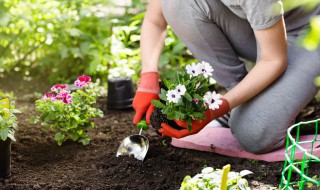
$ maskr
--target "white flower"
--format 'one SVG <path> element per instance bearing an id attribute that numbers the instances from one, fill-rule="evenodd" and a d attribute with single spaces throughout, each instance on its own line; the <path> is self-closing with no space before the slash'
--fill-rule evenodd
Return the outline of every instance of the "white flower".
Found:
<path id="1" fill-rule="evenodd" d="M 237 184 L 240 190 L 245 190 L 250 189 L 248 187 L 248 183 L 246 179 L 241 178 L 241 180 L 240 178 L 237 182 Z"/>
<path id="2" fill-rule="evenodd" d="M 242 170 L 240 173 L 241 178 L 242 177 L 246 175 L 252 174 L 254 173 L 248 170 Z"/>
<path id="3" fill-rule="evenodd" d="M 203 74 L 205 78 L 209 78 L 207 77 L 212 76 L 212 72 L 214 71 L 211 65 L 208 63 L 204 61 L 202 61 L 199 65 L 198 63 L 199 72 L 200 70 L 201 74 Z"/>
<path id="4" fill-rule="evenodd" d="M 201 181 L 200 180 L 197 184 L 197 187 L 203 189 L 205 188 L 205 183 Z"/>
<path id="5" fill-rule="evenodd" d="M 167 100 L 170 102 L 178 103 L 181 97 L 176 90 L 169 90 L 166 95 L 167 96 Z"/>
<path id="6" fill-rule="evenodd" d="M 202 169 L 201 173 L 207 174 L 212 172 L 214 169 L 211 167 L 207 167 L 203 169 Z"/>
<path id="7" fill-rule="evenodd" d="M 178 95 L 183 96 L 184 95 L 186 91 L 186 87 L 183 85 L 180 84 L 176 86 L 175 90 L 177 91 Z"/>
<path id="8" fill-rule="evenodd" d="M 198 76 L 201 72 L 202 71 L 198 69 L 200 69 L 199 64 L 196 65 L 194 62 L 190 65 L 187 65 L 186 68 L 188 74 L 192 76 Z"/>
<path id="9" fill-rule="evenodd" d="M 203 190 L 220 190 L 223 171 L 219 169 L 215 170 L 210 167 L 209 167 L 202 169 L 201 174 L 196 174 L 194 177 L 186 176 L 183 181 L 181 185 L 180 190 L 184 189 Z M 248 185 L 248 181 L 240 176 L 241 175 L 237 172 L 230 171 L 228 174 L 227 182 L 228 186 L 228 189 L 233 190 L 237 189 L 242 190 L 250 190 L 250 188 Z"/>
<path id="10" fill-rule="evenodd" d="M 214 110 L 219 108 L 219 104 L 220 105 L 222 104 L 221 95 L 216 93 L 214 90 L 211 94 L 211 92 L 207 92 L 204 96 L 205 97 L 203 97 L 206 104 L 208 104 L 209 109 L 210 109 Z"/>

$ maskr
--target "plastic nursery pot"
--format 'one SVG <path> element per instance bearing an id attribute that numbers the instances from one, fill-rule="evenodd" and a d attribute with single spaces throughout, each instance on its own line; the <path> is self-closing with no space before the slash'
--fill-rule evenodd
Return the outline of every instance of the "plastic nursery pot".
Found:
<path id="1" fill-rule="evenodd" d="M 164 123 L 165 123 L 174 128 L 178 130 L 184 129 L 178 125 L 172 120 L 167 119 L 166 115 L 163 114 L 159 108 L 155 108 L 150 117 L 150 122 L 154 130 L 160 135 L 161 134 L 157 131 L 161 128 L 161 124 Z"/>
<path id="2" fill-rule="evenodd" d="M 318 134 L 320 129 L 320 119 L 316 120 L 305 122 L 301 122 L 290 127 L 287 132 L 286 146 L 285 155 L 285 162 L 283 167 L 281 180 L 280 187 L 281 190 L 287 190 L 300 189 L 298 190 L 308 189 L 307 186 L 311 187 L 311 189 L 320 189 L 320 181 L 318 177 L 315 177 L 310 174 L 308 169 L 311 163 L 319 163 L 320 161 L 319 157 L 320 153 L 320 135 Z M 304 136 L 301 135 L 302 129 L 310 126 L 314 128 L 314 132 L 313 137 L 308 140 L 304 139 Z M 309 147 L 308 150 L 302 147 Z M 295 136 L 292 135 L 295 134 Z"/>
<path id="3" fill-rule="evenodd" d="M 7 140 L 5 141 L 0 140 L 0 178 L 5 178 L 9 176 L 11 169 L 11 139 L 7 138 Z"/>
<path id="4" fill-rule="evenodd" d="M 127 77 L 118 77 L 116 78 L 112 78 L 108 80 L 108 84 L 107 103 L 107 108 L 110 109 L 125 109 L 132 108 L 132 103 L 134 96 L 134 91 L 133 84 L 131 78 Z"/>

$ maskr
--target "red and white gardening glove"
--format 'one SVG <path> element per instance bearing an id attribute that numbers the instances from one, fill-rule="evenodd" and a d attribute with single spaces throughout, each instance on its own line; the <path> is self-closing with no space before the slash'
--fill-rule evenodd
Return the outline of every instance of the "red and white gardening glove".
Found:
<path id="1" fill-rule="evenodd" d="M 146 120 L 147 124 L 150 124 L 150 117 L 155 107 L 150 103 L 152 102 L 150 101 L 159 99 L 160 88 L 159 85 L 159 76 L 157 72 L 144 72 L 146 73 L 142 73 L 139 81 L 137 90 L 132 104 L 134 109 L 136 112 L 135 117 L 134 115 L 133 123 L 136 124 L 141 120 L 144 115 L 146 115 Z"/>
<path id="2" fill-rule="evenodd" d="M 180 120 L 174 121 L 181 127 L 185 129 L 178 130 L 173 128 L 165 123 L 162 123 L 161 126 L 162 128 L 159 129 L 159 131 L 162 135 L 163 136 L 167 136 L 176 138 L 180 138 L 197 133 L 201 130 L 210 122 L 215 119 L 220 117 L 225 114 L 229 112 L 230 108 L 229 104 L 227 100 L 223 98 L 219 99 L 222 100 L 222 104 L 220 104 L 219 108 L 218 108 L 214 110 L 209 109 L 205 112 L 206 118 L 201 120 L 200 122 L 198 121 L 193 121 L 191 127 L 191 131 L 188 131 L 188 126 L 187 122 Z"/>

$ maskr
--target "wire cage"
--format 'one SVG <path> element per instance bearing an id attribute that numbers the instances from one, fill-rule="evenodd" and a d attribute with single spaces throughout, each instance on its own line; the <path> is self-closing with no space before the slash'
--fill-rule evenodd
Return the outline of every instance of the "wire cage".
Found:
<path id="1" fill-rule="evenodd" d="M 320 164 L 319 154 L 320 156 L 320 140 L 319 127 L 320 119 L 310 121 L 298 123 L 290 127 L 287 132 L 285 158 L 284 166 L 282 171 L 280 187 L 281 190 L 291 190 L 296 189 L 300 190 L 307 189 L 320 189 L 320 174 L 311 174 L 314 176 L 309 176 L 309 168 L 311 164 Z M 305 128 L 312 129 L 312 133 L 308 135 L 303 135 L 303 130 L 301 130 Z M 315 167 L 319 167 L 319 165 Z"/>

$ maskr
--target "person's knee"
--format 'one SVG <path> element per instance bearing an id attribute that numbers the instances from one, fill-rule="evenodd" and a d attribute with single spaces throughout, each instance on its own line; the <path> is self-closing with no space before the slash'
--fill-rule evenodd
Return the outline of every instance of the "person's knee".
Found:
<path id="1" fill-rule="evenodd" d="M 273 136 L 267 131 L 260 131 L 260 133 L 248 133 L 244 134 L 242 133 L 238 134 L 236 133 L 234 134 L 242 148 L 246 151 L 255 154 L 262 154 L 270 152 L 281 147 L 285 142 L 285 134 L 281 135 Z"/>
<path id="2" fill-rule="evenodd" d="M 255 118 L 250 117 L 250 119 L 246 118 L 244 114 L 241 115 L 243 116 L 236 119 L 233 117 L 230 118 L 229 124 L 235 137 L 238 141 L 241 146 L 245 151 L 255 154 L 261 154 L 269 152 L 274 150 L 284 145 L 285 141 L 286 134 L 286 130 L 279 127 L 279 123 L 273 123 L 272 121 L 263 119 Z"/>
<path id="3" fill-rule="evenodd" d="M 243 141 L 240 139 L 238 139 L 240 144 L 245 151 L 255 154 L 262 154 L 267 153 L 279 148 L 283 145 L 284 145 L 285 140 L 283 139 L 282 139 L 279 141 L 278 142 L 273 139 L 263 139 L 263 142 L 260 141 L 262 140 L 253 139 L 249 137 L 247 137 L 247 140 L 251 140 L 249 144 L 248 141 Z"/>

